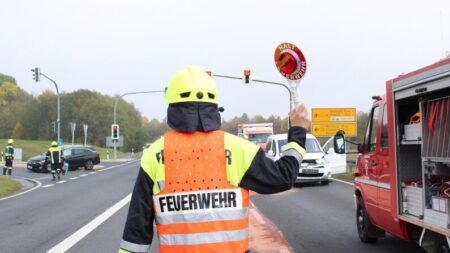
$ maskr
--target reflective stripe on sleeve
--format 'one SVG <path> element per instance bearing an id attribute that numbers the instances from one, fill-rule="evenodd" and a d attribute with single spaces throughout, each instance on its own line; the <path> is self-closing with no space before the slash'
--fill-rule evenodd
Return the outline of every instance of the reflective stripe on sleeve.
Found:
<path id="1" fill-rule="evenodd" d="M 298 152 L 302 159 L 304 157 L 306 153 L 305 149 L 301 147 L 298 143 L 294 142 L 289 142 L 285 147 L 282 154 L 284 155 L 288 155 L 288 151 L 294 151 Z M 289 152 L 289 155 L 293 156 L 297 156 L 296 155 L 292 155 L 292 152 Z M 300 160 L 299 160 L 300 162 L 302 161 Z"/>
<path id="2" fill-rule="evenodd" d="M 132 252 L 148 252 L 150 248 L 150 245 L 145 245 L 132 243 L 124 240 L 123 239 L 120 245 L 120 248 L 127 251 Z"/>
<path id="3" fill-rule="evenodd" d="M 282 153 L 282 156 L 290 156 L 295 157 L 297 161 L 301 164 L 301 163 L 303 159 L 302 155 L 296 150 L 294 149 L 290 149 Z"/>
<path id="4" fill-rule="evenodd" d="M 173 235 L 159 235 L 159 241 L 161 245 L 194 245 L 199 244 L 218 243 L 234 241 L 239 241 L 243 240 L 247 238 L 249 233 L 248 229 L 241 229 L 243 230 L 228 231 L 220 232 L 202 233 L 182 235 L 177 234 Z"/>
<path id="5" fill-rule="evenodd" d="M 168 215 L 156 215 L 156 223 L 161 225 L 168 224 L 174 224 L 192 222 L 206 222 L 211 221 L 234 220 L 238 220 L 246 218 L 248 215 L 248 208 L 244 208 L 240 210 L 210 210 L 206 212 L 184 213 L 179 213 Z"/>

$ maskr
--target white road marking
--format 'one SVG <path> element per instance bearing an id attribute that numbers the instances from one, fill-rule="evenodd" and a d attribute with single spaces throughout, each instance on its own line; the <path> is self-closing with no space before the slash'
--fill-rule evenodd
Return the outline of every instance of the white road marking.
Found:
<path id="1" fill-rule="evenodd" d="M 81 174 L 80 177 L 84 177 L 89 175 L 88 174 Z"/>
<path id="2" fill-rule="evenodd" d="M 69 178 L 69 180 L 74 180 L 79 178 L 77 177 L 71 177 L 73 178 Z"/>
<path id="3" fill-rule="evenodd" d="M 48 253 L 56 253 L 65 252 L 75 245 L 91 232 L 98 227 L 128 203 L 130 202 L 131 198 L 131 193 L 117 203 L 98 216 L 93 220 L 78 230 L 73 234 L 46 252 Z"/>
<path id="4" fill-rule="evenodd" d="M 43 177 L 33 178 L 34 180 L 38 180 L 50 178 L 49 176 L 41 176 Z"/>
<path id="5" fill-rule="evenodd" d="M 354 186 L 354 184 L 352 183 L 337 179 L 333 178 L 330 179 L 334 181 L 335 181 L 349 185 Z"/>
<path id="6" fill-rule="evenodd" d="M 8 199 L 19 196 L 32 191 L 36 189 L 42 185 L 41 182 L 31 179 L 27 178 L 23 178 L 23 179 L 31 181 L 33 181 L 36 185 L 30 189 L 26 191 L 22 192 L 9 196 L 8 197 L 0 198 L 0 201 Z"/>
<path id="7" fill-rule="evenodd" d="M 42 188 L 46 188 L 54 186 L 54 184 L 49 184 L 42 186 Z"/>
<path id="8" fill-rule="evenodd" d="M 56 182 L 57 184 L 61 184 L 67 182 L 66 180 L 64 180 Z"/>
<path id="9" fill-rule="evenodd" d="M 132 163 L 139 161 L 141 160 L 139 158 L 138 160 L 134 160 L 129 162 L 117 165 L 110 167 L 97 171 L 98 172 L 106 171 L 114 168 L 126 165 Z"/>
<path id="10" fill-rule="evenodd" d="M 97 173 L 95 172 L 90 172 L 87 174 L 91 175 Z"/>

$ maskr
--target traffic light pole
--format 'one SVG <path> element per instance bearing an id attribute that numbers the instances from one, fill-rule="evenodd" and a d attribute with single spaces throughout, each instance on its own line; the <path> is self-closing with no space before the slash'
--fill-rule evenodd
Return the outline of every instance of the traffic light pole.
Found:
<path id="1" fill-rule="evenodd" d="M 163 93 L 166 91 L 162 90 L 153 90 L 155 91 L 150 91 L 132 92 L 124 93 L 120 95 L 116 96 L 116 99 L 114 104 L 113 115 L 113 124 L 116 124 L 116 115 L 117 105 L 120 99 L 124 97 L 124 96 L 138 94 L 157 93 Z M 117 143 L 116 140 L 113 140 L 114 152 L 114 161 L 116 158 Z M 119 138 L 120 140 L 120 135 Z"/>
<path id="2" fill-rule="evenodd" d="M 60 139 L 60 95 L 57 83 L 52 79 L 41 72 L 39 74 L 43 76 L 47 79 L 51 81 L 55 86 L 57 93 L 57 141 L 59 145 Z"/>
<path id="3" fill-rule="evenodd" d="M 290 113 L 292 111 L 293 105 L 293 95 L 291 89 L 285 84 L 276 82 L 261 80 L 253 79 L 252 82 L 254 82 L 266 84 L 270 84 L 280 86 L 284 86 L 282 87 L 286 88 L 289 93 L 289 97 L 290 101 L 289 106 L 290 106 L 289 111 Z M 226 78 L 229 79 L 241 80 L 244 78 L 238 77 L 229 76 L 225 75 L 221 75 L 213 74 L 214 77 Z"/>

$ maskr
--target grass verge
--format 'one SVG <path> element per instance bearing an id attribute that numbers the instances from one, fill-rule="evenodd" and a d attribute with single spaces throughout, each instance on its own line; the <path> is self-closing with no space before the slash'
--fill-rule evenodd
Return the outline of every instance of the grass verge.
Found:
<path id="1" fill-rule="evenodd" d="M 18 182 L 7 178 L 7 177 L 0 176 L 0 197 L 4 197 L 12 194 L 22 189 L 22 185 Z"/>
<path id="2" fill-rule="evenodd" d="M 344 172 L 346 173 L 333 174 L 332 177 L 336 179 L 337 179 L 351 183 L 354 183 L 354 179 L 351 173 L 349 172 Z"/>

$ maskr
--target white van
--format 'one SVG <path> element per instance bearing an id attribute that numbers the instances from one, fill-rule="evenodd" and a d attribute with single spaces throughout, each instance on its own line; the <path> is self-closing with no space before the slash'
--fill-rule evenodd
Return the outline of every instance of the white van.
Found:
<path id="1" fill-rule="evenodd" d="M 320 182 L 325 185 L 329 184 L 329 180 L 331 173 L 329 168 L 324 161 L 325 154 L 316 138 L 312 134 L 307 134 L 305 143 L 306 153 L 301 165 L 299 169 L 299 173 L 296 181 L 297 183 L 312 182 Z M 269 137 L 267 142 L 266 151 L 266 156 L 274 160 L 280 159 L 280 154 L 287 143 L 287 134 L 277 134 Z"/>

